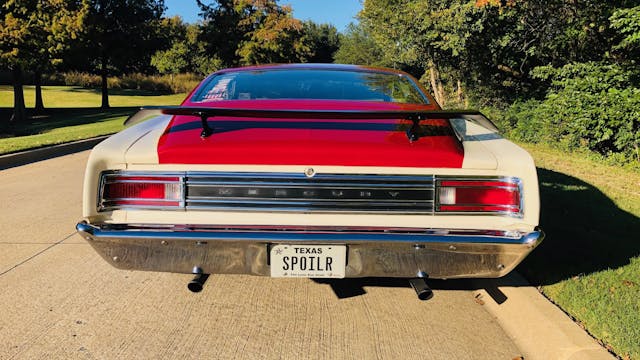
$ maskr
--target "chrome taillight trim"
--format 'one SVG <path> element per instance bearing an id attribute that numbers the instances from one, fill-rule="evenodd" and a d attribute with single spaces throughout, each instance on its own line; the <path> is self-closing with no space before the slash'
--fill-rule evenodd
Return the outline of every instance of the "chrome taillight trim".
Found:
<path id="1" fill-rule="evenodd" d="M 123 209 L 148 210 L 177 210 L 184 211 L 185 204 L 184 200 L 185 194 L 185 172 L 163 172 L 129 171 L 115 170 L 113 171 L 105 171 L 100 174 L 99 186 L 97 196 L 97 209 L 99 212 Z M 180 199 L 152 199 L 130 198 L 117 198 L 105 199 L 104 192 L 106 185 L 116 183 L 165 184 L 176 184 L 180 186 Z M 135 205 L 131 204 L 123 205 L 114 205 L 118 201 L 145 201 L 157 203 L 178 203 L 178 205 L 171 206 L 167 205 Z M 140 177 L 163 178 L 178 178 L 178 180 L 117 180 L 118 177 Z"/>
<path id="2" fill-rule="evenodd" d="M 523 183 L 521 179 L 517 177 L 501 176 L 436 176 L 436 193 L 434 197 L 435 204 L 434 209 L 435 213 L 439 215 L 484 215 L 505 216 L 519 218 L 524 218 L 524 200 Z M 441 206 L 440 201 L 440 190 L 443 186 L 439 185 L 444 181 L 483 181 L 501 183 L 509 183 L 517 186 L 519 197 L 519 201 L 518 212 L 506 211 L 490 211 L 486 212 L 474 211 L 455 211 L 439 212 Z M 504 189 L 511 190 L 513 187 L 503 186 L 467 186 L 452 186 L 456 188 L 481 188 Z M 466 204 L 457 206 L 465 207 L 482 206 L 499 206 L 509 208 L 516 207 L 512 205 L 496 204 Z"/>
<path id="3" fill-rule="evenodd" d="M 522 180 L 516 177 L 500 176 L 457 176 L 411 175 L 345 174 L 316 174 L 311 178 L 302 173 L 219 172 L 169 172 L 116 170 L 106 171 L 101 174 L 97 199 L 98 211 L 126 210 L 219 211 L 333 213 L 434 215 L 443 216 L 455 215 L 476 216 L 504 216 L 522 218 L 524 214 L 524 197 Z M 440 211 L 439 190 L 443 181 L 483 181 L 512 184 L 517 186 L 519 194 L 519 211 Z M 180 184 L 182 195 L 178 206 L 146 205 L 127 205 L 113 206 L 104 199 L 104 188 L 111 178 L 124 176 L 129 177 L 178 178 L 178 181 L 140 180 L 126 180 L 126 182 Z M 236 197 L 218 197 L 193 195 L 194 189 L 219 188 L 238 188 L 273 189 L 275 185 L 292 189 L 311 189 L 324 191 L 334 189 L 360 191 L 413 191 L 427 195 L 423 198 L 413 199 L 375 199 L 371 198 L 353 199 L 342 199 L 262 196 L 254 198 L 248 196 Z M 478 206 L 496 206 L 514 209 L 514 205 L 494 204 L 478 204 Z M 509 185 L 486 188 L 513 189 Z M 156 202 L 176 202 L 176 200 L 152 200 Z M 114 199 L 118 200 L 136 200 L 134 199 Z M 465 204 L 470 207 L 475 205 Z"/>

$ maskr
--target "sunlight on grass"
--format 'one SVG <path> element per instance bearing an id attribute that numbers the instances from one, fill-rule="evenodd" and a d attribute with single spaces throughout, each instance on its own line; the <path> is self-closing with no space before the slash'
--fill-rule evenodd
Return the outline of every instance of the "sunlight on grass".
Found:
<path id="1" fill-rule="evenodd" d="M 78 87 L 66 86 L 43 86 L 43 101 L 46 108 L 67 108 L 100 107 L 101 103 L 101 94 L 99 89 L 86 89 Z M 180 104 L 187 94 L 160 95 L 142 91 L 130 90 L 111 90 L 109 98 L 110 107 L 126 107 L 148 105 L 175 105 Z M 0 107 L 13 107 L 13 88 L 10 86 L 0 86 Z M 24 86 L 25 103 L 28 108 L 32 108 L 35 103 L 35 87 L 31 86 Z"/>
<path id="2" fill-rule="evenodd" d="M 540 182 L 542 207 L 541 224 L 548 237 L 525 261 L 519 269 L 534 285 L 541 285 L 544 293 L 585 327 L 589 332 L 609 346 L 619 356 L 640 359 L 640 265 L 640 174 L 637 170 L 625 169 L 601 164 L 577 154 L 566 153 L 546 146 L 525 144 L 525 148 L 530 152 L 536 161 Z"/>
<path id="3" fill-rule="evenodd" d="M 43 91 L 43 97 L 46 109 L 45 115 L 32 118 L 22 124 L 11 124 L 11 128 L 0 139 L 0 155 L 44 146 L 52 145 L 114 133 L 123 129 L 122 124 L 126 117 L 134 113 L 138 107 L 148 105 L 179 105 L 187 94 L 166 95 L 134 90 L 115 90 L 111 92 L 110 101 L 112 108 L 104 110 L 99 108 L 101 101 L 100 91 L 66 86 L 44 86 Z M 0 107 L 10 108 L 13 104 L 13 89 L 9 86 L 0 86 Z M 32 107 L 34 102 L 34 89 L 31 85 L 25 88 L 26 107 Z M 10 114 L 10 109 L 4 109 L 6 114 Z"/>
<path id="4" fill-rule="evenodd" d="M 0 139 L 0 154 L 4 154 L 34 148 L 58 144 L 110 134 L 120 131 L 123 127 L 123 123 L 127 116 L 120 116 L 113 118 L 106 118 L 101 122 L 52 129 L 39 134 L 6 138 Z"/>
<path id="5" fill-rule="evenodd" d="M 546 295 L 552 299 L 561 307 L 566 310 L 594 335 L 608 344 L 620 355 L 628 355 L 633 359 L 640 358 L 640 350 L 638 346 L 640 318 L 640 257 L 631 258 L 629 265 L 616 269 L 604 270 L 596 273 L 574 277 L 570 279 L 543 288 Z"/>

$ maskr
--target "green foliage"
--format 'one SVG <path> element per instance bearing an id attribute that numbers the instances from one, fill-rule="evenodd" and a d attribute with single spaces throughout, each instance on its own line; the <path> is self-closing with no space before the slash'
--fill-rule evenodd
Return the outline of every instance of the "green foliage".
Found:
<path id="1" fill-rule="evenodd" d="M 469 101 L 481 107 L 492 106 L 505 110 L 498 122 L 508 135 L 523 141 L 554 144 L 564 149 L 587 149 L 608 158 L 623 162 L 640 162 L 638 71 L 632 71 L 640 54 L 640 9 L 634 1 L 618 0 L 605 2 L 592 0 L 569 2 L 563 0 L 502 2 L 498 1 L 461 2 L 450 0 L 366 0 L 360 16 L 362 23 L 361 29 L 374 41 L 367 49 L 381 49 L 382 55 L 375 59 L 409 71 L 421 77 L 421 82 L 428 84 L 440 106 L 465 106 Z M 353 49 L 347 55 L 361 51 Z"/>
<path id="2" fill-rule="evenodd" d="M 482 10 L 476 7 L 473 2 L 462 2 L 451 0 L 419 0 L 415 1 L 403 0 L 388 1 L 384 0 L 367 0 L 360 15 L 361 21 L 376 43 L 382 50 L 384 62 L 407 71 L 420 78 L 429 85 L 436 100 L 441 106 L 446 106 L 449 98 L 454 98 L 458 102 L 463 102 L 464 84 L 462 80 L 465 76 L 464 71 L 467 67 L 465 62 L 468 57 L 467 48 L 471 45 L 469 41 L 474 35 L 482 30 L 482 23 L 478 15 Z"/>
<path id="3" fill-rule="evenodd" d="M 85 88 L 100 88 L 101 80 L 100 76 L 88 73 L 74 72 L 69 72 L 67 73 L 61 73 L 57 76 L 62 78 L 62 85 L 73 86 L 77 86 Z"/>
<path id="4" fill-rule="evenodd" d="M 312 53 L 308 58 L 307 61 L 313 63 L 331 63 L 335 60 L 333 56 L 340 46 L 340 36 L 335 26 L 328 24 L 317 24 L 310 20 L 303 23 L 303 31 L 305 36 L 305 40 Z"/>
<path id="5" fill-rule="evenodd" d="M 620 51 L 622 55 L 626 53 L 626 58 L 627 58 L 635 63 L 640 55 L 640 6 L 636 6 L 636 7 L 624 9 L 619 9 L 614 12 L 610 19 L 612 27 L 617 30 L 622 37 L 619 43 L 614 46 L 614 49 Z"/>
<path id="6" fill-rule="evenodd" d="M 334 57 L 336 63 L 375 66 L 387 66 L 391 65 L 384 59 L 384 53 L 382 49 L 370 35 L 370 32 L 365 29 L 363 24 L 359 23 L 358 24 L 350 23 L 347 27 L 346 32 L 341 36 L 339 48 L 335 54 Z"/>
<path id="7" fill-rule="evenodd" d="M 507 133 L 516 139 L 527 142 L 555 144 L 565 149 L 576 149 L 585 148 L 605 156 L 613 156 L 625 162 L 640 161 L 640 88 L 633 82 L 638 75 L 636 71 L 628 70 L 618 65 L 595 63 L 577 63 L 563 66 L 562 68 L 542 67 L 535 70 L 533 76 L 551 81 L 551 86 L 544 101 L 532 100 L 516 103 L 509 108 L 501 124 L 510 129 Z"/>
<path id="8" fill-rule="evenodd" d="M 174 43 L 170 49 L 156 52 L 151 59 L 151 63 L 161 74 L 176 74 L 188 71 L 190 66 L 188 59 L 190 53 L 188 46 L 184 43 Z"/>
<path id="9" fill-rule="evenodd" d="M 35 70 L 37 75 L 52 65 L 60 62 L 59 57 L 62 51 L 66 49 L 69 41 L 77 36 L 88 9 L 88 4 L 86 0 L 59 1 L 51 0 L 40 1 L 30 0 L 9 0 L 0 4 L 0 66 L 4 65 L 12 70 L 13 74 L 14 94 L 14 114 L 12 119 L 17 122 L 24 121 L 25 116 L 24 105 L 22 70 L 27 68 Z"/>
<path id="10" fill-rule="evenodd" d="M 304 40 L 303 26 L 301 21 L 292 17 L 290 6 L 279 6 L 275 0 L 236 0 L 236 10 L 246 15 L 240 20 L 240 24 L 249 30 L 239 44 L 237 53 L 240 57 L 240 63 L 246 65 L 271 63 L 304 62 L 312 53 L 308 45 Z"/>
<path id="11" fill-rule="evenodd" d="M 179 16 L 167 19 L 162 19 L 161 31 L 165 34 L 165 42 L 170 45 L 167 49 L 159 50 L 151 57 L 151 65 L 154 67 L 162 74 L 197 73 L 203 75 L 207 75 L 223 67 L 220 59 L 213 55 L 207 53 L 207 46 L 201 39 L 201 30 L 200 26 L 193 24 L 185 24 Z"/>
<path id="12" fill-rule="evenodd" d="M 163 0 L 91 0 L 89 12 L 83 28 L 82 42 L 77 49 L 81 52 L 76 55 L 75 62 L 82 61 L 87 62 L 87 55 L 93 65 L 93 70 L 104 69 L 105 64 L 113 72 L 117 73 L 138 72 L 147 72 L 150 68 L 150 60 L 155 51 L 163 46 L 161 35 L 156 31 L 161 24 L 161 17 L 165 9 Z"/>
<path id="13" fill-rule="evenodd" d="M 292 17 L 290 7 L 278 5 L 275 0 L 218 0 L 210 4 L 206 4 L 202 1 L 198 0 L 204 20 L 201 26 L 200 40 L 206 44 L 206 54 L 218 60 L 223 67 L 254 64 L 271 63 L 303 62 L 313 54 L 305 39 L 302 22 Z"/>
<path id="14" fill-rule="evenodd" d="M 36 67 L 41 68 L 60 61 L 59 57 L 64 49 L 69 46 L 69 42 L 77 36 L 88 9 L 87 1 L 59 1 L 7 0 L 0 7 L 0 63 L 12 67 L 19 66 L 23 68 L 30 67 Z"/>

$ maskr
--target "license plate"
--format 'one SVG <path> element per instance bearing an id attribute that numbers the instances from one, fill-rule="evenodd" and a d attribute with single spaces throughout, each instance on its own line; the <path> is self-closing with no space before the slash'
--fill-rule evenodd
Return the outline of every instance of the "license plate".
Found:
<path id="1" fill-rule="evenodd" d="M 346 260 L 346 245 L 299 245 L 279 244 L 271 247 L 270 254 L 270 261 L 271 277 L 295 277 L 318 278 L 344 278 L 345 274 Z"/>

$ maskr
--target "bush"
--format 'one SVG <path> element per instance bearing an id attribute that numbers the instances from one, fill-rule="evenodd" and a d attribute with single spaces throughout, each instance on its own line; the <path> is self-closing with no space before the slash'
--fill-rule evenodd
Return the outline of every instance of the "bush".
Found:
<path id="1" fill-rule="evenodd" d="M 594 63 L 580 63 L 567 65 L 558 69 L 543 67 L 535 70 L 534 76 L 551 81 L 552 86 L 543 101 L 530 100 L 513 104 L 508 108 L 500 122 L 508 128 L 507 135 L 521 141 L 537 143 L 548 143 L 564 149 L 587 149 L 621 163 L 640 162 L 640 90 L 634 82 L 638 75 L 635 70 L 628 70 L 617 65 Z"/>
<path id="2" fill-rule="evenodd" d="M 161 81 L 165 82 L 172 93 L 184 93 L 189 92 L 195 88 L 203 79 L 201 76 L 195 74 L 187 73 L 185 74 L 165 75 L 158 77 Z"/>
<path id="3" fill-rule="evenodd" d="M 62 75 L 64 79 L 64 84 L 68 86 L 77 86 L 85 88 L 99 88 L 101 85 L 101 77 L 97 75 L 87 73 L 75 72 L 63 73 Z"/>
<path id="4" fill-rule="evenodd" d="M 109 77 L 107 81 L 109 89 L 131 89 L 158 92 L 175 93 L 183 93 L 191 91 L 202 79 L 200 76 L 193 74 L 185 74 L 154 76 L 145 75 L 137 73 L 123 75 L 119 77 Z M 45 81 L 46 85 L 56 85 L 77 86 L 85 88 L 101 88 L 101 76 L 87 73 L 73 72 L 48 75 Z"/>

